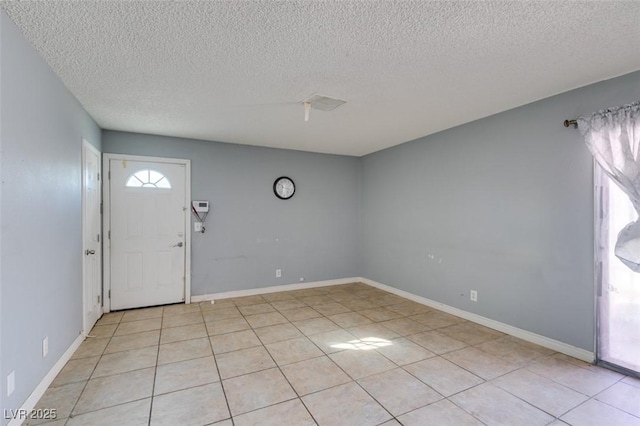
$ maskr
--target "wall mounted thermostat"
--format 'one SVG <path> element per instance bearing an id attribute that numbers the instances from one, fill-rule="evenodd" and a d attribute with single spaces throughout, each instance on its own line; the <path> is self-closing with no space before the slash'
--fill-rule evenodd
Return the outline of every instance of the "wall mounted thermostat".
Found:
<path id="1" fill-rule="evenodd" d="M 207 201 L 193 201 L 192 204 L 194 211 L 200 213 L 207 213 L 209 210 L 209 202 Z"/>
<path id="2" fill-rule="evenodd" d="M 192 212 L 197 220 L 194 224 L 194 232 L 204 233 L 205 231 L 204 223 L 208 215 L 209 211 L 209 201 L 200 200 L 196 201 L 192 201 Z"/>

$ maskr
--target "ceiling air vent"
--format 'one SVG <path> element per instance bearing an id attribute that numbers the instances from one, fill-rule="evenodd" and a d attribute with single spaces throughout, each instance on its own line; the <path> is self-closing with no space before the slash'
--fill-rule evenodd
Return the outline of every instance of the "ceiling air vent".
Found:
<path id="1" fill-rule="evenodd" d="M 323 111 L 330 111 L 336 108 L 345 103 L 346 101 L 325 96 L 316 94 L 313 94 L 302 102 L 304 107 L 305 115 L 305 121 L 309 120 L 310 109 L 315 109 Z"/>

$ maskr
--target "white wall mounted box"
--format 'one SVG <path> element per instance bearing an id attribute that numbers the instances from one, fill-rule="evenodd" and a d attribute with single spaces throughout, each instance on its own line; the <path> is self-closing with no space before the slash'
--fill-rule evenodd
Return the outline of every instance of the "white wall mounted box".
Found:
<path id="1" fill-rule="evenodd" d="M 205 213 L 209 211 L 209 202 L 207 201 L 192 201 L 192 205 L 195 211 L 199 213 Z"/>

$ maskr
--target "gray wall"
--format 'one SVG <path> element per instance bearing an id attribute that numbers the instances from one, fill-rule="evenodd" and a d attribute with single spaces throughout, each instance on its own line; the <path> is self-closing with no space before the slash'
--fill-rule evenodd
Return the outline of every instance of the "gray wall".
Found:
<path id="1" fill-rule="evenodd" d="M 211 209 L 206 222 L 206 234 L 192 233 L 192 295 L 197 295 L 286 284 L 299 283 L 302 276 L 307 282 L 358 276 L 358 226 L 359 158 L 330 155 L 157 136 L 109 131 L 103 131 L 103 152 L 191 159 L 192 200 L 209 200 Z M 276 199 L 272 190 L 273 181 L 282 174 L 291 177 L 296 184 L 296 193 L 289 201 Z M 282 278 L 275 278 L 276 268 L 282 269 Z"/>
<path id="2" fill-rule="evenodd" d="M 25 39 L 4 12 L 0 10 L 1 94 L 0 106 L 1 178 L 1 270 L 0 351 L 1 355 L 0 376 L 3 409 L 18 409 L 80 333 L 82 328 L 82 239 L 81 210 L 81 141 L 83 137 L 100 148 L 100 129 Z M 13 369 L 16 376 L 16 391 L 6 398 L 6 377 Z M 49 335 L 49 355 L 42 359 L 42 339 Z"/>
<path id="3" fill-rule="evenodd" d="M 562 121 L 606 107 L 629 103 L 640 98 L 640 73 L 634 73 L 553 97 L 366 156 L 362 160 L 362 276 L 391 286 L 588 350 L 594 350 L 593 203 L 593 175 L 592 160 L 577 130 L 563 128 Z M 470 289 L 478 290 L 478 303 L 469 302 Z"/>

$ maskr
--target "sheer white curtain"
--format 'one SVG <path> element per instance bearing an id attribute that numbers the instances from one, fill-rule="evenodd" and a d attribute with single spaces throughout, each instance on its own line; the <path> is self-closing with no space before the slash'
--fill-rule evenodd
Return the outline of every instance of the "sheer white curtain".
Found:
<path id="1" fill-rule="evenodd" d="M 640 101 L 627 105 L 603 110 L 586 117 L 577 118 L 578 127 L 584 138 L 587 146 L 604 171 L 623 191 L 629 198 L 636 210 L 640 215 Z M 628 267 L 636 272 L 640 272 L 640 220 L 630 223 L 619 232 L 615 250 L 616 256 Z"/>

